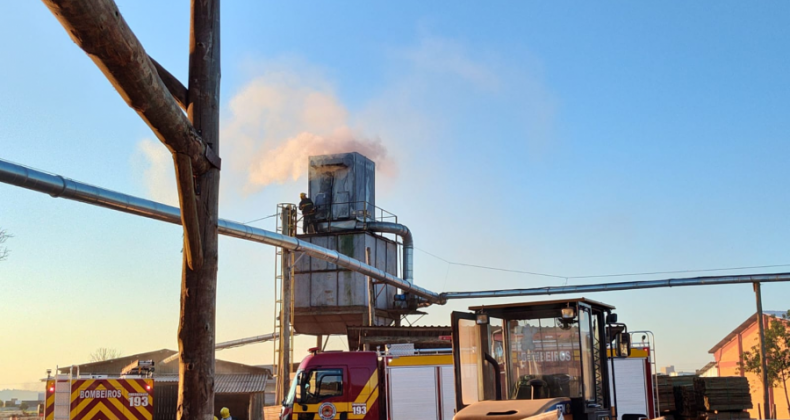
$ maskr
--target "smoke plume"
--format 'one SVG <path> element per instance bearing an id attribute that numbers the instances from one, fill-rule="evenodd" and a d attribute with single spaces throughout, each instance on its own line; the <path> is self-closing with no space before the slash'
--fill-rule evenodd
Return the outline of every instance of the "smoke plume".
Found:
<path id="1" fill-rule="evenodd" d="M 309 156 L 350 152 L 359 152 L 375 162 L 383 162 L 387 160 L 387 150 L 379 139 L 367 139 L 355 133 L 347 127 L 340 127 L 330 134 L 325 136 L 304 132 L 286 140 L 275 147 L 261 154 L 259 159 L 250 167 L 249 182 L 255 186 L 263 186 L 273 183 L 284 183 L 290 179 L 297 180 L 305 173 Z"/>
<path id="2" fill-rule="evenodd" d="M 272 72 L 256 78 L 242 88 L 230 101 L 230 117 L 223 122 L 222 140 L 229 147 L 224 149 L 223 160 L 231 165 L 232 169 L 244 177 L 244 191 L 249 193 L 274 183 L 281 184 L 299 179 L 307 173 L 308 157 L 312 155 L 351 152 L 358 152 L 375 161 L 379 170 L 385 175 L 392 175 L 397 171 L 382 140 L 377 137 L 367 135 L 350 126 L 348 110 L 320 78 L 313 77 L 308 80 L 291 72 Z"/>
<path id="3" fill-rule="evenodd" d="M 315 155 L 350 152 L 358 152 L 375 161 L 379 173 L 392 178 L 398 171 L 381 139 L 364 133 L 350 124 L 348 111 L 320 76 L 297 74 L 292 66 L 279 71 L 269 71 L 247 83 L 231 99 L 223 111 L 220 154 L 223 162 L 221 182 L 222 200 L 245 196 L 273 183 L 281 184 L 298 180 L 307 173 L 308 156 Z M 143 179 L 151 197 L 155 200 L 178 205 L 172 157 L 168 150 L 156 141 L 144 139 L 138 143 L 138 150 L 133 161 L 138 171 L 143 172 Z"/>

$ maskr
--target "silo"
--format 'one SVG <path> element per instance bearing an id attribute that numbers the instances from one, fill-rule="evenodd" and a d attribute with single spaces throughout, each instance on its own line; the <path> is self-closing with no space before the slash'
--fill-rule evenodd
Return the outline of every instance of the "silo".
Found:
<path id="1" fill-rule="evenodd" d="M 356 218 L 374 217 L 375 203 L 375 163 L 361 154 L 354 152 L 353 153 L 335 154 L 309 157 L 308 180 L 308 193 L 317 208 L 317 222 L 316 231 L 321 232 L 356 229 Z"/>
<path id="2" fill-rule="evenodd" d="M 365 230 L 365 222 L 375 221 L 375 163 L 358 153 L 310 156 L 308 174 L 309 194 L 317 209 L 316 222 L 316 233 L 299 235 L 300 239 L 334 250 L 361 261 L 366 261 L 366 249 L 370 248 L 370 264 L 393 275 L 399 275 L 399 244 L 393 240 Z M 365 276 L 345 269 L 325 261 L 296 252 L 294 274 L 294 328 L 297 333 L 318 335 L 345 334 L 347 325 L 358 326 L 368 324 L 368 288 Z M 375 287 L 375 301 L 376 325 L 389 325 L 399 318 L 400 311 L 395 304 L 396 287 L 378 284 Z"/>

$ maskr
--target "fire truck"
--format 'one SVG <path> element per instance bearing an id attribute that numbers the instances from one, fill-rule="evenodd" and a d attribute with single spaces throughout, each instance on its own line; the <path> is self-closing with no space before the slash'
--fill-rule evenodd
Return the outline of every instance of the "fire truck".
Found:
<path id="1" fill-rule="evenodd" d="M 153 361 L 137 361 L 126 367 L 117 378 L 104 375 L 84 375 L 74 374 L 71 370 L 66 374 L 57 374 L 46 381 L 46 398 L 44 415 L 46 420 L 152 420 L 154 412 L 154 380 L 150 377 L 153 370 Z"/>
<path id="2" fill-rule="evenodd" d="M 452 355 L 383 357 L 375 352 L 312 352 L 300 365 L 282 408 L 281 420 L 325 419 L 402 419 L 477 420 L 491 418 L 506 420 L 524 419 L 533 416 L 592 420 L 633 419 L 651 417 L 649 412 L 615 414 L 616 388 L 611 372 L 616 371 L 608 349 L 617 357 L 628 357 L 631 353 L 630 338 L 623 324 L 618 324 L 612 306 L 583 298 L 573 299 L 473 307 L 467 312 L 452 312 Z"/>
<path id="3" fill-rule="evenodd" d="M 318 352 L 315 347 L 301 363 L 283 404 L 281 419 L 286 420 L 321 419 L 403 420 L 424 419 L 452 419 L 455 407 L 452 357 L 451 353 L 398 355 L 390 353 L 383 354 L 373 351 L 343 352 L 336 351 Z"/>

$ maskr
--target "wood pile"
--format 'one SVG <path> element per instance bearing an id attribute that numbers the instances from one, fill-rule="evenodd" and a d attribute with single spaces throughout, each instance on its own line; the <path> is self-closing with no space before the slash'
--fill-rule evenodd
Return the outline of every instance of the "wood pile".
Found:
<path id="1" fill-rule="evenodd" d="M 746 420 L 750 418 L 749 413 L 743 410 L 752 408 L 751 396 L 748 381 L 745 377 L 712 377 L 678 376 L 674 377 L 658 376 L 657 380 L 660 409 L 663 416 L 672 416 L 678 420 Z"/>
<path id="2" fill-rule="evenodd" d="M 679 411 L 679 407 L 676 406 L 674 388 L 676 386 L 693 386 L 694 376 L 657 376 L 658 390 L 658 394 L 660 409 L 662 413 L 667 412 L 675 412 Z"/>
<path id="3" fill-rule="evenodd" d="M 696 418 L 706 410 L 702 402 L 703 398 L 697 392 L 697 391 L 693 385 L 674 386 L 676 408 L 681 417 L 692 418 Z"/>
<path id="4" fill-rule="evenodd" d="M 748 380 L 744 377 L 701 377 L 695 379 L 694 386 L 698 394 L 703 396 L 703 404 L 706 411 L 711 412 L 715 411 L 720 412 L 739 412 L 753 407 L 751 397 Z"/>
<path id="5" fill-rule="evenodd" d="M 733 411 L 730 412 L 706 413 L 705 420 L 750 420 L 750 414 L 745 411 Z"/>

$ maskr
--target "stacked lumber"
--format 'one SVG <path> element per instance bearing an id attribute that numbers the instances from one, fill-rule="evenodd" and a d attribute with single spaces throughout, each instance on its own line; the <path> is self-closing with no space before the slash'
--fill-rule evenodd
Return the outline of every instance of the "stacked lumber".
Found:
<path id="1" fill-rule="evenodd" d="M 702 397 L 697 391 L 693 385 L 674 386 L 676 409 L 680 416 L 686 418 L 697 418 L 706 411 L 702 401 Z"/>
<path id="2" fill-rule="evenodd" d="M 750 416 L 748 412 L 744 411 L 732 411 L 730 412 L 706 413 L 705 420 L 749 420 Z"/>
<path id="3" fill-rule="evenodd" d="M 711 412 L 741 412 L 746 409 L 753 408 L 748 380 L 744 377 L 699 377 L 694 380 L 694 387 L 698 395 L 702 397 L 701 405 L 704 405 L 704 411 Z"/>
<path id="4" fill-rule="evenodd" d="M 660 410 L 663 414 L 668 412 L 672 413 L 680 411 L 681 405 L 676 404 L 674 387 L 679 386 L 693 386 L 695 376 L 657 376 L 657 381 L 659 404 Z"/>

